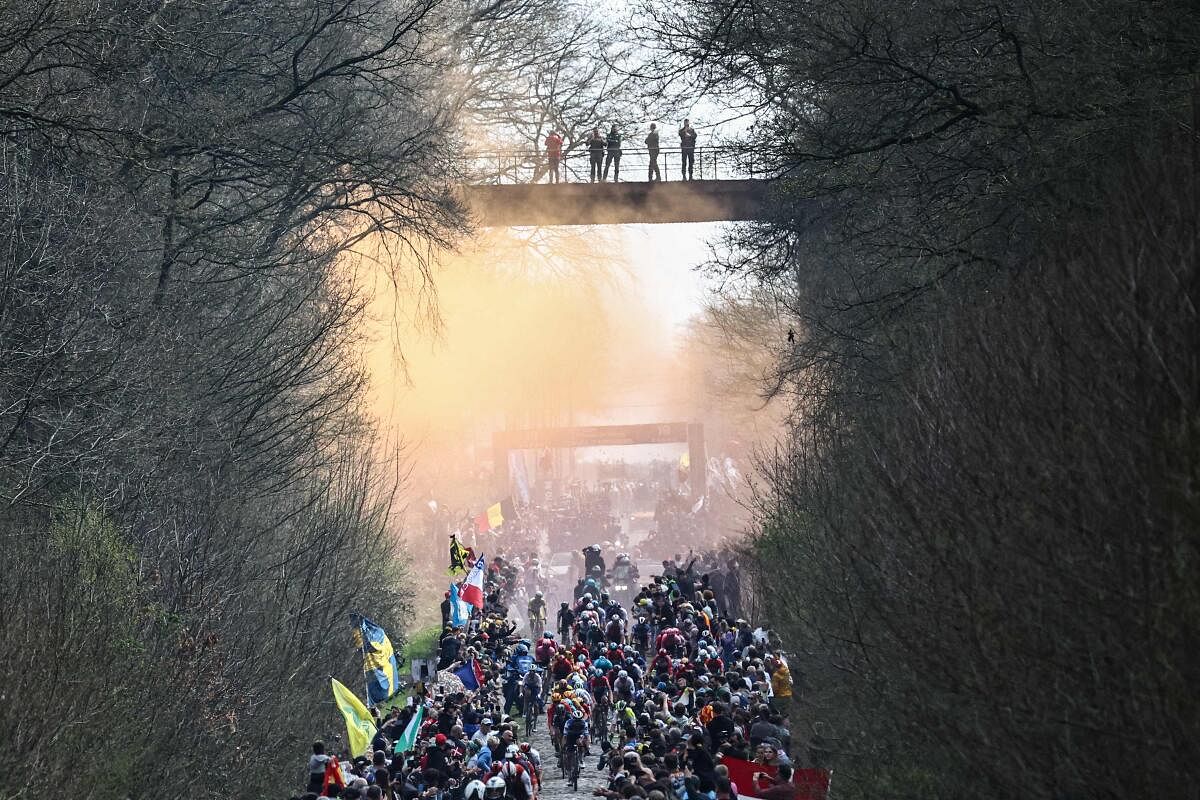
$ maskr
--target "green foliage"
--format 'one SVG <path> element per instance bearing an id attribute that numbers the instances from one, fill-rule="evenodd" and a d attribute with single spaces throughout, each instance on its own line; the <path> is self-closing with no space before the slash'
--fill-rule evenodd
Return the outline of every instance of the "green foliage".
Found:
<path id="1" fill-rule="evenodd" d="M 405 644 L 405 656 L 409 660 L 420 658 L 431 658 L 436 657 L 441 630 L 439 626 L 430 626 L 416 631 L 409 635 Z"/>

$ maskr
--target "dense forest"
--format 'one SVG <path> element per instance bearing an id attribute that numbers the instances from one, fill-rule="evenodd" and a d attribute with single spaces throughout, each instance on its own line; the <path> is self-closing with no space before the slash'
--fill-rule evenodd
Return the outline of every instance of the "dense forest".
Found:
<path id="1" fill-rule="evenodd" d="M 761 454 L 756 553 L 763 602 L 797 654 L 793 669 L 806 684 L 798 730 L 833 767 L 841 797 L 1185 797 L 1194 792 L 1200 712 L 1191 689 L 1200 673 L 1199 527 L 1200 316 L 1200 82 L 1200 18 L 1188 3 L 1070 2 L 802 3 L 689 0 L 657 15 L 654 39 L 696 83 L 752 91 L 759 105 L 750 138 L 781 174 L 771 222 L 736 232 L 719 268 L 742 281 L 742 302 L 780 307 L 798 335 L 765 381 L 792 413 L 779 449 Z"/>

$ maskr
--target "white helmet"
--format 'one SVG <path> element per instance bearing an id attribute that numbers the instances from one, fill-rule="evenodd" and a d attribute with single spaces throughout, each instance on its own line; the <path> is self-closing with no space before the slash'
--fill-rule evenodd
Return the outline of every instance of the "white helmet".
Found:
<path id="1" fill-rule="evenodd" d="M 486 783 L 484 796 L 485 800 L 502 800 L 506 792 L 506 784 L 503 778 L 497 775 L 490 778 Z"/>
<path id="2" fill-rule="evenodd" d="M 520 753 L 518 745 L 514 744 L 510 744 L 507 748 L 505 754 L 505 759 L 514 759 L 518 757 Z"/>
<path id="3" fill-rule="evenodd" d="M 485 792 L 485 786 L 483 782 L 478 780 L 473 780 L 465 786 L 464 794 L 465 800 L 484 800 Z"/>

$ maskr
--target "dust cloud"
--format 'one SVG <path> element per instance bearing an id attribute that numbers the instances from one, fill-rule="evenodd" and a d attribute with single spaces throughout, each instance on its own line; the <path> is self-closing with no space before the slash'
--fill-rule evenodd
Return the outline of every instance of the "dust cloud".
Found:
<path id="1" fill-rule="evenodd" d="M 377 285 L 366 362 L 372 385 L 372 410 L 388 441 L 404 443 L 411 468 L 409 493 L 465 507 L 485 501 L 482 474 L 491 470 L 490 436 L 495 429 L 585 424 L 617 416 L 623 421 L 639 409 L 654 415 L 687 413 L 678 406 L 681 375 L 670 317 L 651 303 L 631 267 L 621 236 L 592 229 L 487 229 L 456 254 L 441 254 L 433 287 Z"/>
<path id="2" fill-rule="evenodd" d="M 458 252 L 440 254 L 432 282 L 397 285 L 382 279 L 374 288 L 364 363 L 371 382 L 371 410 L 379 427 L 379 459 L 394 459 L 400 449 L 404 466 L 396 531 L 405 539 L 423 592 L 440 591 L 446 556 L 445 524 L 470 526 L 469 518 L 502 498 L 494 476 L 492 434 L 500 430 L 600 424 L 703 422 L 710 458 L 723 465 L 731 456 L 745 475 L 755 443 L 774 436 L 776 415 L 763 409 L 759 378 L 775 345 L 758 329 L 732 348 L 706 308 L 706 285 L 695 269 L 707 253 L 706 239 L 717 226 L 584 226 L 531 229 L 506 228 L 484 229 Z M 604 461 L 675 463 L 687 450 L 686 443 L 554 452 L 554 474 L 563 482 L 598 478 Z M 740 520 L 728 514 L 720 526 L 726 534 L 740 528 Z M 542 453 L 525 452 L 531 470 Z"/>

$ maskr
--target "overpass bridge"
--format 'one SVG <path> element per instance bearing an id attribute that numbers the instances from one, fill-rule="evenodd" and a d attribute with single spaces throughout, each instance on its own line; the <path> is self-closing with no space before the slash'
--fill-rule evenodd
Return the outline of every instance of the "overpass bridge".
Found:
<path id="1" fill-rule="evenodd" d="M 694 180 L 682 180 L 679 149 L 659 151 L 660 181 L 648 181 L 649 153 L 643 149 L 623 149 L 618 181 L 590 182 L 588 153 L 565 153 L 561 169 L 562 183 L 548 183 L 548 166 L 543 155 L 534 152 L 476 154 L 471 158 L 479 181 L 462 187 L 463 195 L 479 226 L 488 227 L 668 223 L 759 220 L 764 213 L 771 179 L 750 152 L 728 147 L 696 148 Z"/>

